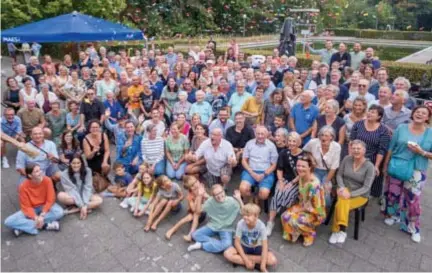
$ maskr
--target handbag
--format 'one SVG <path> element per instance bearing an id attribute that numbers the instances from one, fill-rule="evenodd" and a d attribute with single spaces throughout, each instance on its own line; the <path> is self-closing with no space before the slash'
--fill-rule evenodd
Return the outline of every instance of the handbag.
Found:
<path id="1" fill-rule="evenodd" d="M 411 179 L 413 175 L 414 171 L 414 167 L 415 161 L 418 155 L 414 155 L 413 157 L 409 159 L 401 158 L 396 156 L 392 156 L 390 161 L 388 165 L 388 168 L 387 173 L 392 177 L 401 181 L 407 181 Z M 428 128 L 422 139 L 420 146 L 424 146 L 424 143 L 430 130 Z"/>
<path id="2" fill-rule="evenodd" d="M 93 175 L 93 187 L 96 193 L 99 193 L 106 190 L 111 183 L 109 181 L 106 177 L 97 172 L 94 172 Z"/>
<path id="3" fill-rule="evenodd" d="M 334 175 L 330 182 L 331 182 L 332 186 L 331 192 L 330 192 L 333 197 L 337 196 L 337 195 L 336 191 L 337 187 L 336 175 Z M 328 173 L 329 171 L 330 173 L 330 169 L 325 161 L 323 157 L 323 154 L 320 152 L 322 162 Z"/>

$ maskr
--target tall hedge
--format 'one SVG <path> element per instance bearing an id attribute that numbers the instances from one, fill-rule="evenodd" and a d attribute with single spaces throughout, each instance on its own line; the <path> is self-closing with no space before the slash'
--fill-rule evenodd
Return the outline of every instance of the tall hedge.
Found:
<path id="1" fill-rule="evenodd" d="M 336 36 L 344 36 L 361 38 L 380 39 L 406 40 L 432 41 L 432 32 L 412 31 L 387 31 L 368 29 L 351 29 L 337 28 L 327 29 L 334 32 Z"/>

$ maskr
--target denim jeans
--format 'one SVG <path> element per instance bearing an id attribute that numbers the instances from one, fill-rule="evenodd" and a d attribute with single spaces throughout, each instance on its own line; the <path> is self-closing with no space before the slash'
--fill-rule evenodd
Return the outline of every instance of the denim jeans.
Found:
<path id="1" fill-rule="evenodd" d="M 327 177 L 328 173 L 328 171 L 326 170 L 315 168 L 314 173 L 315 175 L 319 180 L 322 186 L 325 185 L 323 184 Z M 326 207 L 330 207 L 332 203 L 331 192 L 332 191 L 328 192 L 326 190 L 325 195 L 325 199 Z"/>
<path id="2" fill-rule="evenodd" d="M 36 227 L 35 221 L 26 217 L 21 210 L 7 217 L 5 221 L 5 226 L 11 229 L 15 229 L 34 235 L 38 234 L 39 230 Z M 44 223 L 46 224 L 60 219 L 63 217 L 64 213 L 63 209 L 57 204 L 55 202 L 44 218 Z M 44 206 L 39 206 L 34 209 L 36 214 L 40 214 Z"/>
<path id="3" fill-rule="evenodd" d="M 166 168 L 166 172 L 167 176 L 171 179 L 174 179 L 181 180 L 181 179 L 185 172 L 186 164 L 187 166 L 186 162 L 183 162 L 176 171 L 174 169 L 169 161 L 167 160 Z"/>
<path id="4" fill-rule="evenodd" d="M 154 171 L 154 176 L 159 176 L 165 173 L 165 159 L 160 160 L 158 163 L 156 163 Z"/>
<path id="5" fill-rule="evenodd" d="M 232 232 L 226 231 L 215 231 L 207 226 L 204 226 L 192 233 L 192 238 L 197 242 L 202 243 L 202 247 L 206 252 L 215 253 L 221 253 L 232 245 Z M 220 239 L 212 238 L 217 235 L 221 238 Z"/>

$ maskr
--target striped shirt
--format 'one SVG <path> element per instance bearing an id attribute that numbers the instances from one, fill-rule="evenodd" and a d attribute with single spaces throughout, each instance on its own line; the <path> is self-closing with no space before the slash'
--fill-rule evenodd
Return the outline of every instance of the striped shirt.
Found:
<path id="1" fill-rule="evenodd" d="M 155 164 L 162 160 L 164 157 L 164 140 L 162 137 L 158 136 L 155 139 L 151 140 L 145 137 L 143 139 L 141 143 L 141 152 L 143 161 L 150 164 Z"/>

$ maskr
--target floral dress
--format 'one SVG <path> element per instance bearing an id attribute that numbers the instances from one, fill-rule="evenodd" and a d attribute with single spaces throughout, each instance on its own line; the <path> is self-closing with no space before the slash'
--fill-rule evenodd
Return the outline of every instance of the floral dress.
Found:
<path id="1" fill-rule="evenodd" d="M 293 242 L 296 242 L 299 236 L 302 235 L 304 239 L 304 244 L 308 245 L 312 244 L 316 236 L 315 228 L 321 224 L 326 219 L 324 190 L 320 184 L 320 181 L 314 176 L 311 181 L 304 181 L 300 178 L 299 185 L 299 203 L 294 205 L 286 210 L 281 216 L 281 218 L 283 229 L 283 239 Z"/>

